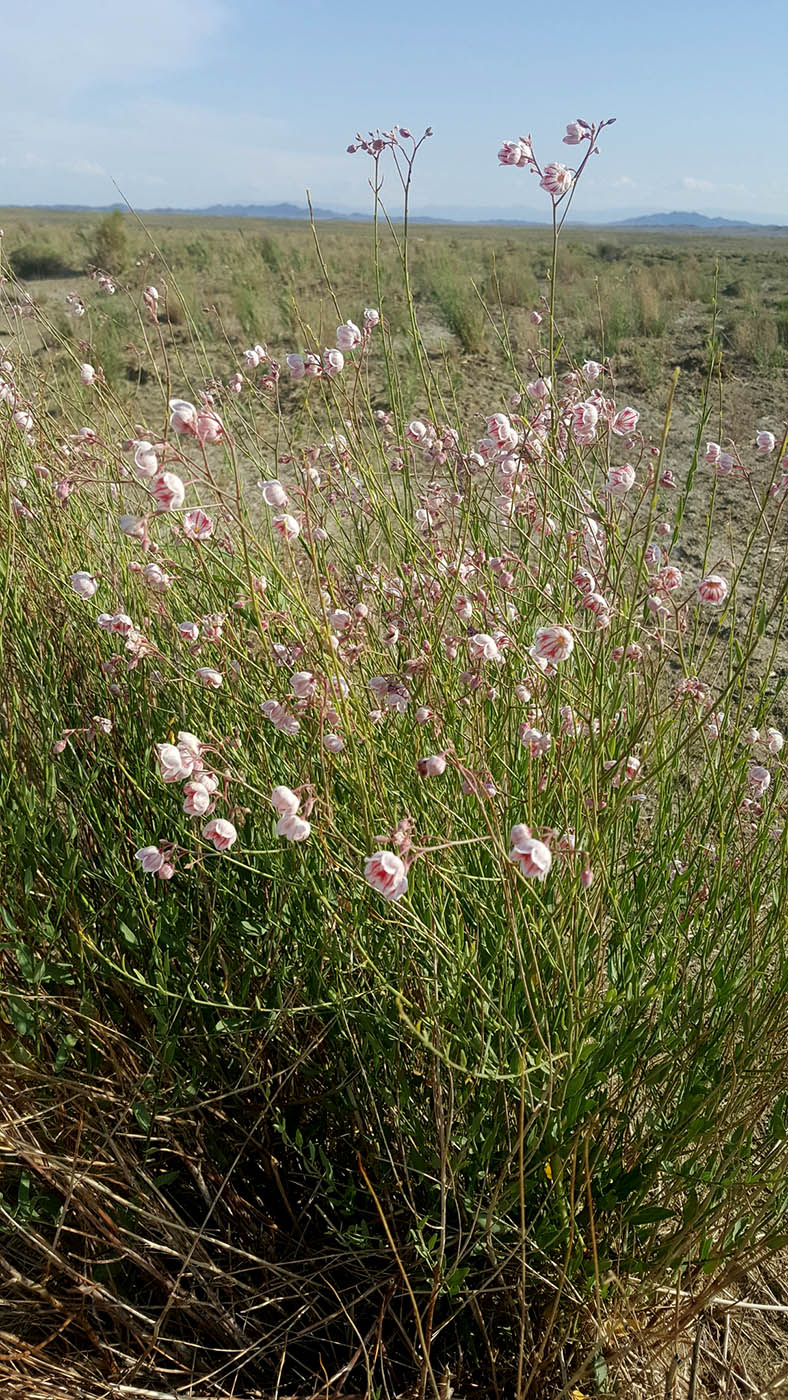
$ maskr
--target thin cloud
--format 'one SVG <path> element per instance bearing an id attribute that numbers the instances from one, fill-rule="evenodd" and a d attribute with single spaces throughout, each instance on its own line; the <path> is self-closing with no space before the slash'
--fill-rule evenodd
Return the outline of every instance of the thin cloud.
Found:
<path id="1" fill-rule="evenodd" d="M 689 192 L 709 193 L 715 190 L 715 184 L 710 181 L 692 176 L 684 176 L 681 181 L 681 188 Z"/>
<path id="2" fill-rule="evenodd" d="M 79 159 L 72 161 L 59 162 L 58 168 L 70 174 L 100 177 L 104 177 L 106 173 L 105 169 L 98 163 L 85 159 Z"/>

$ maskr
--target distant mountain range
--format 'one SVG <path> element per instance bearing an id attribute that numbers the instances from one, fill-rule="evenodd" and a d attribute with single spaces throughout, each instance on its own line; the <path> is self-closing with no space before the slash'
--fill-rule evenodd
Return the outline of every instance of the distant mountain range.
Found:
<path id="1" fill-rule="evenodd" d="M 615 229 L 680 229 L 698 231 L 741 230 L 747 231 L 788 233 L 788 226 L 709 216 L 697 212 L 674 211 L 633 216 L 623 219 L 594 215 L 569 220 L 573 225 Z M 217 204 L 200 208 L 182 208 L 166 207 L 137 210 L 141 214 L 218 217 L 233 219 L 283 220 L 302 221 L 310 217 L 308 208 L 289 203 L 266 204 Z M 487 211 L 487 217 L 479 217 L 479 211 L 454 210 L 450 213 L 414 214 L 411 221 L 422 224 L 466 224 L 523 227 L 549 227 L 549 221 L 544 217 L 493 216 L 493 211 Z M 120 204 L 96 206 L 58 204 L 50 205 L 26 206 L 49 212 L 75 212 L 108 213 L 117 209 L 123 211 L 127 206 Z M 313 207 L 314 218 L 321 221 L 369 222 L 372 215 Z"/>
<path id="2" fill-rule="evenodd" d="M 613 226 L 620 227 L 658 227 L 679 228 L 688 227 L 702 229 L 737 228 L 759 228 L 764 226 L 747 221 L 707 216 L 696 212 L 674 211 L 669 213 L 648 214 L 619 221 Z"/>

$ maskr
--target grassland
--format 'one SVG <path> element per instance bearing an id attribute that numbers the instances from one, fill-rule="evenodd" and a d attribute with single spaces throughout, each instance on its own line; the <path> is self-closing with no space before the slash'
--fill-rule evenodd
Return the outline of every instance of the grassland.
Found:
<path id="1" fill-rule="evenodd" d="M 561 259 L 561 331 L 576 356 L 613 357 L 619 384 L 642 395 L 663 392 L 675 364 L 691 377 L 703 368 L 715 288 L 719 299 L 719 335 L 728 377 L 753 383 L 788 369 L 788 241 L 775 237 L 580 230 L 567 229 Z M 308 224 L 150 215 L 143 226 L 126 216 L 127 251 L 113 272 L 137 289 L 142 267 L 157 286 L 168 288 L 167 311 L 175 343 L 191 376 L 199 366 L 186 320 L 210 355 L 215 374 L 229 374 L 236 367 L 238 343 L 261 341 L 280 358 L 300 343 L 306 325 L 320 342 L 331 343 L 336 316 Z M 539 341 L 529 318 L 544 292 L 550 257 L 550 231 L 500 227 L 416 226 L 411 231 L 412 288 L 429 355 L 445 361 L 464 410 L 486 409 L 506 360 L 499 340 L 504 323 L 513 353 L 525 368 Z M 94 263 L 100 215 L 4 210 L 4 250 L 58 330 L 73 342 L 85 330 L 66 316 L 65 294 L 86 291 L 85 273 Z M 320 223 L 317 228 L 325 266 L 341 309 L 357 307 L 377 295 L 372 275 L 374 233 L 371 225 Z M 91 314 L 90 344 L 116 394 L 129 401 L 144 379 L 136 318 L 122 294 Z M 408 310 L 395 249 L 384 229 L 381 238 L 381 298 L 403 356 L 407 358 Z M 420 386 L 414 371 L 411 400 L 417 408 Z"/>
<path id="2" fill-rule="evenodd" d="M 409 298 L 390 231 L 352 225 L 297 225 L 158 217 L 106 237 L 96 216 L 3 211 L 5 281 L 0 322 L 2 684 L 0 790 L 3 836 L 0 1158 L 1 1379 L 12 1400 L 350 1396 L 570 1400 L 686 1394 L 697 1346 L 697 1396 L 748 1394 L 787 1371 L 788 1346 L 779 1310 L 754 1338 L 745 1304 L 780 1307 L 788 1205 L 788 777 L 782 751 L 786 683 L 788 247 L 778 239 L 566 231 L 549 327 L 550 241 L 540 230 L 412 227 Z M 291 383 L 284 356 L 334 344 L 337 324 L 368 306 L 384 316 L 338 375 Z M 224 431 L 207 437 L 169 417 L 168 398 L 213 395 Z M 243 350 L 260 342 L 283 367 L 282 379 L 244 365 Z M 290 517 L 264 506 L 256 478 L 280 478 Z M 382 843 L 408 887 L 388 888 L 373 863 Z M 295 834 L 272 813 L 285 787 L 302 812 Z M 737 457 L 726 473 L 705 460 L 708 437 Z M 598 424 L 585 442 L 573 424 L 594 395 Z M 202 818 L 216 811 L 232 844 L 222 851 Z M 89 276 L 98 267 L 114 278 L 113 296 Z M 756 429 L 773 432 L 772 450 L 755 451 Z M 539 642 L 565 648 L 552 665 Z"/>

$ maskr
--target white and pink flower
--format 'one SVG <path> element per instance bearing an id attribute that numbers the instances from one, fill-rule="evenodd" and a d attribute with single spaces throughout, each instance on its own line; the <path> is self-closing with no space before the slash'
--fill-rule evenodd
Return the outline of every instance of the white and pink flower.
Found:
<path id="1" fill-rule="evenodd" d="M 634 432 L 639 420 L 639 412 L 631 407 L 626 407 L 615 414 L 611 424 L 611 430 L 615 435 L 623 437 L 628 437 Z"/>
<path id="2" fill-rule="evenodd" d="M 185 485 L 179 476 L 170 472 L 165 472 L 152 479 L 150 490 L 160 509 L 167 512 L 179 509 L 183 504 L 185 497 Z"/>
<path id="3" fill-rule="evenodd" d="M 538 628 L 530 653 L 533 658 L 540 661 L 555 665 L 568 659 L 574 648 L 574 640 L 571 632 L 565 627 L 559 624 Z"/>
<path id="4" fill-rule="evenodd" d="M 182 522 L 183 532 L 186 538 L 196 542 L 204 541 L 210 538 L 214 530 L 214 523 L 206 513 L 199 508 L 194 508 L 185 514 Z"/>
<path id="5" fill-rule="evenodd" d="M 544 168 L 542 178 L 540 182 L 541 187 L 556 200 L 562 198 L 570 188 L 574 179 L 574 172 L 559 162 L 550 162 Z"/>
<path id="6" fill-rule="evenodd" d="M 79 596 L 86 600 L 94 596 L 98 589 L 98 580 L 91 574 L 87 571 L 81 569 L 70 576 L 70 583 L 73 590 Z"/>
<path id="7" fill-rule="evenodd" d="M 205 688 L 217 690 L 223 685 L 223 677 L 221 673 L 213 668 L 209 667 L 199 667 L 195 673 L 197 679 Z"/>
<path id="8" fill-rule="evenodd" d="M 217 850 L 221 852 L 228 850 L 235 842 L 237 838 L 237 831 L 232 822 L 223 818 L 213 818 L 203 829 L 203 837 L 212 843 Z"/>
<path id="9" fill-rule="evenodd" d="M 180 434 L 196 435 L 197 427 L 198 409 L 190 402 L 175 398 L 169 401 L 170 417 L 170 426 L 173 431 Z"/>
<path id="10" fill-rule="evenodd" d="M 518 867 L 526 877 L 544 881 L 549 873 L 552 863 L 552 855 L 548 846 L 543 842 L 533 837 L 528 827 L 522 824 L 513 826 L 510 835 L 510 845 L 509 860 Z"/>
<path id="11" fill-rule="evenodd" d="M 408 885 L 407 871 L 403 860 L 391 851 L 379 850 L 365 860 L 365 878 L 368 884 L 387 900 L 394 902 L 399 900 L 406 892 Z"/>
<path id="12" fill-rule="evenodd" d="M 293 842 L 298 842 L 306 840 L 312 831 L 310 823 L 295 812 L 290 812 L 282 815 L 276 825 L 277 834 Z"/>
<path id="13" fill-rule="evenodd" d="M 710 574 L 698 584 L 696 592 L 701 603 L 713 606 L 720 606 L 724 601 L 728 592 L 728 583 L 721 575 Z"/>
<path id="14" fill-rule="evenodd" d="M 297 519 L 293 516 L 289 514 L 283 514 L 273 518 L 272 523 L 273 527 L 286 543 L 290 543 L 297 539 L 300 533 L 301 528 Z"/>

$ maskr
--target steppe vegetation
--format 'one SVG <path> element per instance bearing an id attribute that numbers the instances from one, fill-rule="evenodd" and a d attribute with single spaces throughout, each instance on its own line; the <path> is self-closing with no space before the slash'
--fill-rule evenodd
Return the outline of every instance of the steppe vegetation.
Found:
<path id="1" fill-rule="evenodd" d="M 205 220 L 4 213 L 0 386 L 2 667 L 2 1105 L 0 1109 L 0 1374 L 13 1398 L 446 1396 L 547 1397 L 778 1394 L 787 1359 L 775 1262 L 788 1242 L 788 836 L 782 726 L 785 679 L 788 302 L 781 240 L 559 231 L 575 182 L 518 141 L 501 148 L 513 179 L 540 179 L 557 238 L 540 231 L 388 225 L 240 225 Z M 753 1380 L 735 1309 L 753 1298 L 777 1309 Z M 394 159 L 408 182 L 418 143 L 401 131 L 359 143 L 373 173 Z M 602 130 L 570 124 L 567 144 L 590 150 Z"/>

